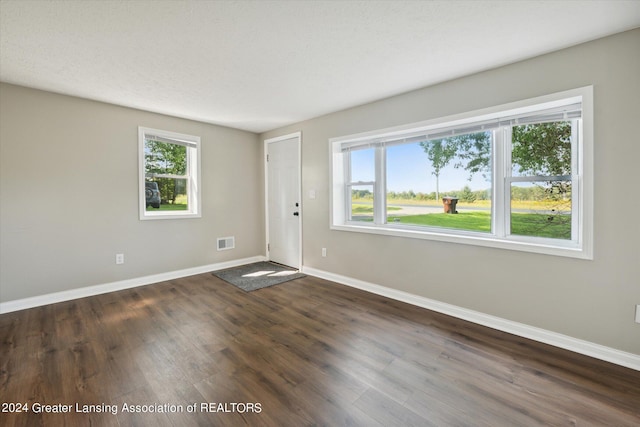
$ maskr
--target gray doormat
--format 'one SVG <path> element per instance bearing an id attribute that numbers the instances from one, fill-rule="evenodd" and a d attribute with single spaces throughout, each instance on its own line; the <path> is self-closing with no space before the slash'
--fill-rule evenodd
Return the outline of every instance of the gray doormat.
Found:
<path id="1" fill-rule="evenodd" d="M 258 262 L 241 266 L 214 272 L 212 274 L 217 277 L 248 292 L 278 284 L 306 276 L 295 269 L 270 262 Z"/>

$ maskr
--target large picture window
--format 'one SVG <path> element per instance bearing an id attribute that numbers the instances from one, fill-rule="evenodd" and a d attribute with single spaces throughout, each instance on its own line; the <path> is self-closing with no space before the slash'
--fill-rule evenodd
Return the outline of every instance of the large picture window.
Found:
<path id="1" fill-rule="evenodd" d="M 200 137 L 141 127 L 139 128 L 140 194 L 140 219 L 160 219 L 194 217 L 201 217 L 200 210 L 199 159 Z"/>
<path id="2" fill-rule="evenodd" d="M 592 259 L 591 237 L 592 217 L 592 91 L 589 87 L 428 122 L 331 139 L 332 171 L 332 214 L 331 225 L 332 229 L 432 239 Z"/>

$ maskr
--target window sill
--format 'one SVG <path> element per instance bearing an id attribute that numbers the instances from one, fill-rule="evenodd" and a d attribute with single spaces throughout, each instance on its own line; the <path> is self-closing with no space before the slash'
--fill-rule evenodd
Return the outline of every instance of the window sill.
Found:
<path id="1" fill-rule="evenodd" d="M 479 246 L 527 252 L 549 255 L 591 260 L 593 256 L 591 252 L 570 241 L 553 241 L 549 239 L 543 239 L 512 237 L 502 238 L 486 233 L 479 233 L 451 230 L 441 231 L 431 228 L 397 228 L 389 225 L 381 226 L 370 224 L 359 224 L 350 223 L 338 225 L 334 224 L 330 225 L 331 230 L 365 233 L 436 241 Z"/>
<path id="2" fill-rule="evenodd" d="M 165 212 L 155 212 L 148 214 L 140 214 L 140 220 L 153 220 L 176 219 L 184 219 L 201 218 L 201 214 L 197 213 L 187 212 L 178 214 L 174 212 L 169 211 Z"/>

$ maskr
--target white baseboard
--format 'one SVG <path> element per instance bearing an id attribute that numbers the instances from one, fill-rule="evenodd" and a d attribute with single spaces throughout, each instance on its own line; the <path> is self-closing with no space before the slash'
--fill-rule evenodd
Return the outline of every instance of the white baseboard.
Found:
<path id="1" fill-rule="evenodd" d="M 626 352 L 554 332 L 471 310 L 379 285 L 309 267 L 303 266 L 302 273 L 318 277 L 431 310 L 519 336 L 558 347 L 640 371 L 640 355 Z M 0 314 L 111 292 L 142 286 L 255 262 L 266 261 L 265 255 L 247 258 L 152 275 L 120 281 L 64 291 L 12 301 L 0 302 Z"/>
<path id="2" fill-rule="evenodd" d="M 471 310 L 379 285 L 309 267 L 303 267 L 302 272 L 306 274 L 335 282 L 431 310 L 519 336 L 575 352 L 636 370 L 640 372 L 640 355 L 626 352 L 554 332 Z"/>
<path id="3" fill-rule="evenodd" d="M 256 256 L 252 257 L 185 269 L 168 272 L 119 281 L 47 294 L 23 299 L 4 302 L 0 302 L 0 314 L 56 303 L 81 298 L 127 289 L 203 273 L 229 268 L 245 264 L 262 261 L 266 261 L 266 256 Z"/>

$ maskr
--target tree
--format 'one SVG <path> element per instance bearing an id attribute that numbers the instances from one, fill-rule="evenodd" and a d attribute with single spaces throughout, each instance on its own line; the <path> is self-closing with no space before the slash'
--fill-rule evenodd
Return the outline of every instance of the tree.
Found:
<path id="1" fill-rule="evenodd" d="M 470 172 L 471 176 L 476 173 L 481 172 L 485 175 L 490 172 L 491 158 L 491 147 L 490 140 L 491 134 L 488 132 L 477 132 L 479 133 L 464 134 L 441 139 L 432 140 L 420 142 L 420 145 L 427 155 L 433 169 L 432 173 L 436 178 L 436 200 L 440 200 L 439 183 L 439 177 L 442 169 L 448 165 L 454 158 L 458 157 L 459 161 L 453 166 L 457 168 L 463 167 Z M 462 162 L 466 160 L 466 165 Z"/>
<path id="2" fill-rule="evenodd" d="M 522 175 L 539 176 L 562 176 L 571 174 L 571 123 L 567 121 L 515 126 L 512 129 L 512 162 L 514 170 Z M 481 173 L 485 176 L 491 172 L 491 132 L 478 132 L 441 139 L 426 141 L 420 143 L 433 167 L 433 173 L 438 181 L 441 170 L 457 157 L 459 161 L 453 167 L 464 167 L 470 174 Z"/>
<path id="3" fill-rule="evenodd" d="M 441 170 L 448 165 L 451 160 L 455 157 L 458 150 L 458 143 L 456 138 L 447 138 L 443 139 L 433 140 L 420 142 L 420 145 L 425 152 L 433 168 L 432 174 L 436 177 L 436 200 L 439 200 L 439 178 Z"/>
<path id="4" fill-rule="evenodd" d="M 512 162 L 515 170 L 522 175 L 533 176 L 565 176 L 571 174 L 571 122 L 564 121 L 518 126 L 513 127 L 512 134 Z M 570 191 L 570 181 L 548 181 L 545 188 L 551 196 L 556 195 L 563 197 Z"/>
<path id="5" fill-rule="evenodd" d="M 457 197 L 462 201 L 464 202 L 471 203 L 475 202 L 477 198 L 476 193 L 472 192 L 471 188 L 468 185 L 463 187 L 463 189 L 459 192 Z"/>
<path id="6" fill-rule="evenodd" d="M 185 179 L 176 178 L 176 176 L 183 176 L 186 174 L 187 164 L 186 160 L 187 152 L 186 146 L 152 140 L 145 140 L 145 171 L 146 177 L 152 179 L 158 183 L 162 201 L 165 202 L 175 203 L 177 195 L 186 192 Z"/>
<path id="7" fill-rule="evenodd" d="M 492 154 L 491 147 L 491 132 L 478 132 L 476 133 L 466 134 L 457 136 L 458 153 L 459 159 L 468 161 L 464 165 L 460 161 L 455 167 L 462 167 L 470 173 L 469 180 L 476 173 L 481 173 L 485 177 L 491 173 L 491 158 Z"/>
<path id="8" fill-rule="evenodd" d="M 549 176 L 560 175 L 571 175 L 571 122 L 564 121 L 517 126 L 512 127 L 512 162 L 520 174 Z"/>
<path id="9" fill-rule="evenodd" d="M 525 176 L 566 176 L 571 175 L 571 123 L 567 121 L 515 126 L 512 131 L 512 162 L 515 172 Z M 570 193 L 571 180 L 548 180 L 544 188 L 549 198 L 556 199 L 563 199 Z"/>

